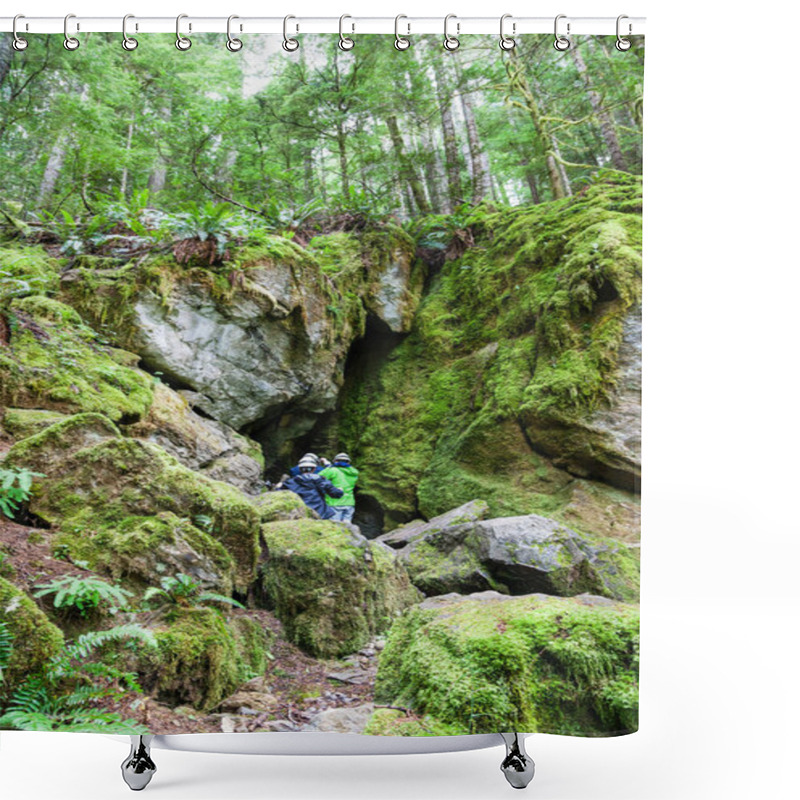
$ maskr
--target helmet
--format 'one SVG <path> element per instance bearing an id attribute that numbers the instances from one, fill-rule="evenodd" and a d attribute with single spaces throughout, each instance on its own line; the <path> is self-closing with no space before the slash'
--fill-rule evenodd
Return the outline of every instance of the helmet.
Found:
<path id="1" fill-rule="evenodd" d="M 351 460 L 348 454 L 344 453 L 339 453 L 333 458 L 334 462 L 346 462 L 350 464 Z"/>
<path id="2" fill-rule="evenodd" d="M 305 456 L 299 461 L 298 466 L 301 470 L 301 471 L 305 468 L 316 469 L 318 463 L 316 459 L 307 455 L 308 456 Z"/>
<path id="3" fill-rule="evenodd" d="M 301 460 L 309 459 L 313 460 L 315 466 L 319 464 L 320 459 L 319 458 L 316 454 L 312 453 L 306 453 L 302 458 Z"/>

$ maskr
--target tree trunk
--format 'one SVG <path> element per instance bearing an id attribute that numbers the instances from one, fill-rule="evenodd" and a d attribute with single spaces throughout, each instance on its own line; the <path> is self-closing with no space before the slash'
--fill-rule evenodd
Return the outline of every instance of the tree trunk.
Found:
<path id="1" fill-rule="evenodd" d="M 11 63 L 14 52 L 12 45 L 12 35 L 8 33 L 0 33 L 0 85 L 1 87 L 11 67 Z"/>
<path id="2" fill-rule="evenodd" d="M 523 70 L 523 65 L 516 48 L 506 52 L 505 67 L 509 80 L 510 89 L 519 93 L 523 99 L 523 104 L 529 115 L 545 156 L 545 162 L 554 199 L 560 199 L 568 195 L 555 155 L 557 146 L 548 126 L 542 119 L 543 115 L 526 76 Z"/>
<path id="3" fill-rule="evenodd" d="M 341 183 L 342 193 L 345 198 L 349 197 L 349 182 L 347 158 L 346 145 L 346 135 L 343 125 L 341 121 L 337 121 L 337 130 L 336 137 L 341 177 Z"/>
<path id="4" fill-rule="evenodd" d="M 36 207 L 45 207 L 55 188 L 56 183 L 60 175 L 64 160 L 68 138 L 66 134 L 61 134 L 56 140 L 51 150 L 40 186 L 38 195 L 36 201 Z"/>
<path id="5" fill-rule="evenodd" d="M 488 157 L 482 147 L 475 117 L 473 99 L 466 86 L 460 86 L 464 82 L 463 73 L 457 60 L 453 61 L 459 87 L 459 93 L 467 134 L 469 156 L 471 164 L 473 202 L 480 202 L 488 195 L 491 189 L 491 181 Z"/>
<path id="6" fill-rule="evenodd" d="M 593 87 L 591 77 L 578 47 L 571 47 L 570 51 L 574 62 L 583 82 L 593 110 L 598 120 L 603 138 L 606 144 L 612 162 L 617 170 L 627 171 L 627 165 L 621 149 L 615 125 L 609 113 L 603 106 L 602 99 L 597 91 Z"/>
<path id="7" fill-rule="evenodd" d="M 437 51 L 434 57 L 429 62 L 434 74 L 437 103 L 439 107 L 442 127 L 445 162 L 445 171 L 447 182 L 447 202 L 443 211 L 449 214 L 463 200 L 458 151 L 458 142 L 452 112 L 450 87 L 441 65 L 439 54 Z"/>
<path id="8" fill-rule="evenodd" d="M 421 213 L 430 213 L 431 209 L 423 187 L 415 168 L 406 155 L 403 141 L 396 116 L 392 115 L 386 118 L 386 123 L 400 169 L 400 174 L 411 190 L 416 206 Z"/>
<path id="9" fill-rule="evenodd" d="M 129 123 L 127 129 L 127 134 L 125 152 L 125 157 L 120 186 L 120 192 L 123 199 L 126 197 L 128 176 L 128 160 L 130 156 L 130 152 L 132 147 L 132 142 L 134 127 L 134 119 L 132 118 Z"/>

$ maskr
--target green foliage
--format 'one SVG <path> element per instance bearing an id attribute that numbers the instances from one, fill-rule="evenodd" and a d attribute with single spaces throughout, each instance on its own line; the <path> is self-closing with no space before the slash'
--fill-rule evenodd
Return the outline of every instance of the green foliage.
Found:
<path id="1" fill-rule="evenodd" d="M 82 578 L 71 576 L 53 580 L 46 584 L 37 584 L 34 597 L 45 597 L 54 594 L 53 605 L 55 609 L 77 610 L 80 616 L 86 618 L 98 610 L 112 615 L 125 608 L 132 593 L 93 576 Z"/>
<path id="2" fill-rule="evenodd" d="M 13 519 L 21 504 L 27 502 L 30 498 L 34 477 L 43 477 L 42 473 L 34 472 L 22 467 L 8 467 L 0 466 L 0 510 L 8 517 Z"/>
<path id="3" fill-rule="evenodd" d="M 104 648 L 113 644 L 136 642 L 139 647 L 154 647 L 156 643 L 153 634 L 137 625 L 127 624 L 107 630 L 90 632 L 67 644 L 39 670 L 27 675 L 21 683 L 9 688 L 1 709 L 0 727 L 21 730 L 73 732 L 146 733 L 147 729 L 132 720 L 125 720 L 117 712 L 108 712 L 98 705 L 100 701 L 120 698 L 128 692 L 142 692 L 133 673 L 122 671 L 98 657 Z"/>
<path id="4" fill-rule="evenodd" d="M 245 608 L 242 604 L 231 598 L 217 593 L 206 591 L 189 575 L 181 573 L 175 576 L 166 576 L 161 579 L 161 587 L 151 587 L 146 590 L 141 601 L 155 608 L 168 608 L 172 606 L 194 607 L 207 603 L 220 603 L 239 608 Z"/>
<path id="5" fill-rule="evenodd" d="M 3 674 L 9 663 L 13 647 L 13 637 L 7 623 L 0 621 L 0 688 L 4 682 Z"/>

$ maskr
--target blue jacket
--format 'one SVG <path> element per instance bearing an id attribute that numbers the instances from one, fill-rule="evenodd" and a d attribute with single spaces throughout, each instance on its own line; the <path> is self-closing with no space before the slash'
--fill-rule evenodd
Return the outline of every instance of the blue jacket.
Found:
<path id="1" fill-rule="evenodd" d="M 327 519 L 330 515 L 330 510 L 327 504 L 326 497 L 338 498 L 343 496 L 343 491 L 335 486 L 330 481 L 316 473 L 302 473 L 292 477 L 284 483 L 282 488 L 296 493 L 308 507 L 317 512 L 322 519 Z"/>

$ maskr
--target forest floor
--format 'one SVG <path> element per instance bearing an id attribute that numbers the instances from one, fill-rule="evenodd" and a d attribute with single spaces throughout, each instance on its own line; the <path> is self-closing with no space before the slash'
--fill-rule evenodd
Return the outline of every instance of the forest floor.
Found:
<path id="1" fill-rule="evenodd" d="M 264 675 L 254 678 L 208 713 L 186 706 L 171 707 L 151 697 L 133 692 L 107 699 L 102 704 L 106 709 L 143 724 L 154 734 L 184 733 L 296 731 L 304 729 L 328 729 L 324 713 L 333 709 L 352 709 L 372 703 L 378 656 L 384 642 L 377 640 L 357 653 L 340 660 L 321 660 L 310 657 L 286 639 L 280 622 L 268 610 L 247 609 L 228 612 L 233 615 L 244 615 L 258 620 L 270 633 L 270 660 Z M 50 544 L 51 531 L 17 524 L 0 516 L 0 574 L 32 594 L 37 586 L 65 576 L 88 577 L 94 573 L 52 556 Z M 68 639 L 86 630 L 86 622 L 58 620 Z M 357 731 L 359 714 L 350 721 L 347 715 L 336 720 L 332 729 Z M 92 628 L 107 628 L 122 621 L 118 618 L 106 618 Z M 52 615 L 52 609 L 46 608 L 42 600 L 37 600 L 40 606 Z"/>

